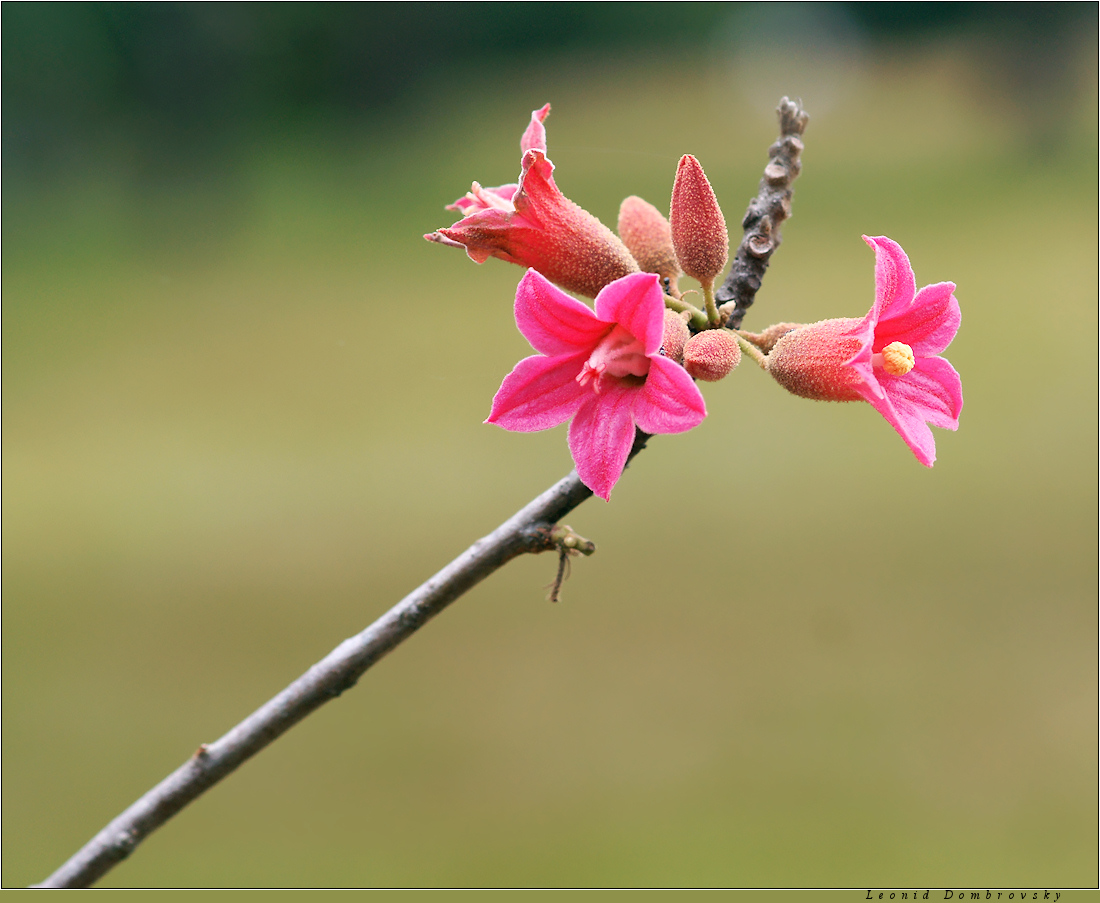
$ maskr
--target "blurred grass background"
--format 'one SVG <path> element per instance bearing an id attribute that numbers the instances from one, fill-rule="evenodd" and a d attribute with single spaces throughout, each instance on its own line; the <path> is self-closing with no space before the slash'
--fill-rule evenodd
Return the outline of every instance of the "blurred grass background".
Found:
<path id="1" fill-rule="evenodd" d="M 550 100 L 549 150 L 565 193 L 612 225 L 627 193 L 666 206 L 678 156 L 696 154 L 734 225 L 756 189 L 782 94 L 802 97 L 811 117 L 792 219 L 746 327 L 864 313 L 873 299 L 873 258 L 860 233 L 890 235 L 909 252 L 919 284 L 955 280 L 964 324 L 947 355 L 963 376 L 966 405 L 958 433 L 937 432 L 939 462 L 926 471 L 869 406 L 815 404 L 788 396 L 750 366 L 705 390 L 710 416 L 695 432 L 655 439 L 605 503 L 590 500 L 568 520 L 600 550 L 575 564 L 560 605 L 543 601 L 556 564 L 550 555 L 518 560 L 480 586 L 330 704 L 157 831 L 103 885 L 376 885 L 1093 886 L 1097 884 L 1097 280 L 1096 7 L 1091 4 L 633 4 L 3 5 L 3 884 L 39 881 L 145 790 L 570 469 L 564 431 L 518 436 L 481 424 L 500 379 L 528 349 L 509 313 L 519 269 L 493 260 L 481 267 L 419 236 L 454 219 L 443 207 L 477 179 L 488 186 L 514 180 L 528 111 Z"/>

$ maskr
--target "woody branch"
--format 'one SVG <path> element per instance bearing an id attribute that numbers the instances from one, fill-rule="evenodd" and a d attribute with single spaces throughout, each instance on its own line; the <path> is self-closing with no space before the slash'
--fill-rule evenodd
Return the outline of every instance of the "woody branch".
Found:
<path id="1" fill-rule="evenodd" d="M 781 134 L 769 150 L 769 162 L 765 168 L 756 196 L 750 203 L 742 222 L 744 234 L 726 279 L 715 293 L 724 326 L 735 329 L 739 328 L 748 309 L 753 304 L 772 255 L 781 242 L 780 226 L 791 214 L 792 185 L 801 170 L 802 135 L 809 117 L 798 103 L 784 97 L 777 108 Z"/>
<path id="2" fill-rule="evenodd" d="M 320 706 L 352 687 L 366 670 L 476 584 L 519 555 L 565 549 L 555 524 L 593 494 L 573 472 L 555 484 L 486 536 L 482 538 L 357 635 L 345 640 L 304 674 L 216 741 L 202 744 L 188 760 L 119 815 L 38 887 L 88 887 L 133 852 L 140 842 L 191 802 Z M 778 109 L 781 130 L 757 194 L 744 218 L 745 235 L 719 299 L 738 299 L 728 324 L 737 326 L 759 287 L 768 259 L 778 243 L 778 224 L 790 214 L 791 183 L 799 172 L 800 136 L 808 118 L 799 105 L 783 97 Z M 649 436 L 638 430 L 628 462 L 644 448 Z M 771 243 L 763 255 L 754 252 L 765 234 Z M 747 246 L 750 260 L 741 261 Z"/>

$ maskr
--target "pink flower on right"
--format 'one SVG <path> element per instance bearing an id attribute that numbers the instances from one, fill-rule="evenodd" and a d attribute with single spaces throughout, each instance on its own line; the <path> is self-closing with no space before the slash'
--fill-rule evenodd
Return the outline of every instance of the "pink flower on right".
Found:
<path id="1" fill-rule="evenodd" d="M 928 425 L 956 430 L 963 403 L 960 376 L 940 354 L 955 337 L 962 318 L 953 283 L 945 282 L 925 286 L 917 292 L 913 270 L 903 249 L 888 237 L 862 237 L 876 252 L 876 293 L 874 305 L 864 318 L 832 319 L 794 329 L 781 337 L 767 356 L 767 368 L 777 381 L 794 394 L 811 399 L 843 401 L 864 400 L 871 404 L 897 431 L 923 465 L 931 467 L 935 460 L 935 442 Z"/>

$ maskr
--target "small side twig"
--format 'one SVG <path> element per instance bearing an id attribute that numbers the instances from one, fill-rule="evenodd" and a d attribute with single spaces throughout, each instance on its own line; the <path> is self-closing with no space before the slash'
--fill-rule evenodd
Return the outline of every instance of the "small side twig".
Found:
<path id="1" fill-rule="evenodd" d="M 801 170 L 800 156 L 803 149 L 801 138 L 809 117 L 799 104 L 784 96 L 777 109 L 780 126 L 780 138 L 769 148 L 769 160 L 760 183 L 757 195 L 749 204 L 742 222 L 744 235 L 736 253 L 729 273 L 715 294 L 724 327 L 739 329 L 747 310 L 753 303 L 772 255 L 781 242 L 780 226 L 791 214 L 792 185 Z"/>
<path id="2" fill-rule="evenodd" d="M 580 536 L 569 525 L 561 525 L 553 528 L 551 536 L 558 551 L 559 561 L 556 577 L 549 589 L 547 600 L 555 604 L 560 598 L 560 594 L 563 583 L 570 573 L 570 558 L 582 554 L 586 556 L 592 555 L 596 549 L 595 543 Z"/>

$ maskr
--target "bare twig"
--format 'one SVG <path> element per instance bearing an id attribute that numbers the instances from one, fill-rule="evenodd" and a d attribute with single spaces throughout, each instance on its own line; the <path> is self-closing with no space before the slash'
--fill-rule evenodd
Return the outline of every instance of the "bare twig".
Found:
<path id="1" fill-rule="evenodd" d="M 509 561 L 522 554 L 565 549 L 555 523 L 593 494 L 572 472 L 463 553 L 356 636 L 347 639 L 293 683 L 213 743 L 202 744 L 187 761 L 107 825 L 39 887 L 87 887 L 129 855 L 142 840 L 188 804 L 317 708 L 353 686 L 367 669 L 460 596 Z M 771 148 L 771 160 L 745 221 L 745 237 L 723 289 L 733 292 L 728 298 L 748 298 L 743 307 L 750 305 L 775 244 L 762 257 L 756 256 L 757 270 L 738 266 L 747 243 L 760 233 L 760 224 L 776 202 L 789 216 L 790 182 L 797 173 L 797 157 L 802 145 L 796 136 L 804 127 L 807 115 L 784 97 L 779 109 L 782 138 Z M 786 161 L 785 187 L 777 194 L 780 182 L 768 174 L 778 161 Z M 628 462 L 645 446 L 649 436 L 638 430 Z M 764 211 L 753 219 L 753 210 Z"/>
<path id="2" fill-rule="evenodd" d="M 750 202 L 742 223 L 744 235 L 725 281 L 715 294 L 725 326 L 736 329 L 740 327 L 747 310 L 753 303 L 772 254 L 781 242 L 780 226 L 791 214 L 792 183 L 801 170 L 800 156 L 803 149 L 801 138 L 809 117 L 799 104 L 784 96 L 777 109 L 780 126 L 780 138 L 769 148 L 769 160 L 760 183 L 757 196 Z"/>

